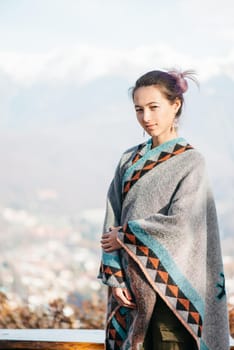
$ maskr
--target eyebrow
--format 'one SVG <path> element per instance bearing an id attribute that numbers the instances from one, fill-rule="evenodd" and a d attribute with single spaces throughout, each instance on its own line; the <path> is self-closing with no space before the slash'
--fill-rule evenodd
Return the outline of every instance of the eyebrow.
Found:
<path id="1" fill-rule="evenodd" d="M 145 105 L 148 106 L 152 104 L 160 104 L 158 102 L 154 101 L 150 102 Z M 139 105 L 135 105 L 135 107 L 142 107 Z"/>

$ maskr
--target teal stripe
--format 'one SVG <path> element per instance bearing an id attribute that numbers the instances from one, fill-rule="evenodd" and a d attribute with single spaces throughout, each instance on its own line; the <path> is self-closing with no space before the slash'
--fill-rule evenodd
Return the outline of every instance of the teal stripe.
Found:
<path id="1" fill-rule="evenodd" d="M 126 337 L 126 333 L 123 329 L 118 322 L 114 316 L 112 319 L 112 323 L 115 328 L 120 335 L 121 335 L 122 339 L 125 339 Z"/>
<path id="2" fill-rule="evenodd" d="M 122 186 L 124 186 L 124 183 L 129 179 L 130 179 L 136 168 L 141 168 L 144 164 L 146 160 L 156 156 L 157 155 L 159 155 L 162 151 L 166 151 L 170 147 L 178 143 L 186 145 L 187 141 L 182 137 L 178 137 L 178 138 L 173 139 L 166 142 L 152 149 L 151 148 L 152 143 L 152 139 L 147 140 L 146 149 L 144 156 L 141 158 L 126 170 L 125 174 L 123 176 L 122 182 Z"/>
<path id="3" fill-rule="evenodd" d="M 200 342 L 200 350 L 209 350 L 209 349 L 206 345 L 204 341 L 201 339 Z"/>
<path id="4" fill-rule="evenodd" d="M 143 230 L 139 224 L 135 221 L 129 221 L 128 224 L 131 230 L 136 236 L 138 238 L 157 255 L 162 264 L 175 282 L 176 284 L 186 296 L 193 304 L 200 314 L 203 319 L 204 315 L 204 302 L 201 297 L 181 272 L 166 249 L 153 237 Z"/>
<path id="5" fill-rule="evenodd" d="M 116 268 L 121 269 L 121 266 L 118 253 L 114 252 L 115 253 L 106 253 L 103 251 L 102 257 L 102 261 L 104 265 L 106 265 Z"/>

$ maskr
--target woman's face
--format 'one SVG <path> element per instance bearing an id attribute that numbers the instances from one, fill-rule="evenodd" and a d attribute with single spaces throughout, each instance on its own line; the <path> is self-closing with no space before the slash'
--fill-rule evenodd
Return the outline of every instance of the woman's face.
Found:
<path id="1" fill-rule="evenodd" d="M 160 89 L 156 86 L 148 86 L 144 87 L 141 87 L 136 90 L 134 94 L 134 103 L 137 117 L 138 121 L 143 128 L 150 136 L 155 137 L 165 137 L 169 136 L 171 132 L 171 127 L 176 114 L 181 104 L 181 103 L 178 99 L 173 103 L 167 100 L 167 98 L 161 93 Z"/>

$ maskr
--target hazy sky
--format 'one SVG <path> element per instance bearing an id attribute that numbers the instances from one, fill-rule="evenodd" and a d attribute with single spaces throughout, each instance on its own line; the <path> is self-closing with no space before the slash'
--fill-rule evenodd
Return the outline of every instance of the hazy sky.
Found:
<path id="1" fill-rule="evenodd" d="M 223 237 L 233 232 L 234 222 L 234 140 L 233 135 L 234 125 L 233 110 L 234 86 L 234 0 L 38 0 L 0 0 L 0 197 L 0 221 L 6 207 L 26 211 L 29 218 L 35 217 L 42 222 L 46 218 L 57 225 L 66 215 L 69 220 L 85 209 L 104 208 L 107 190 L 120 156 L 125 149 L 144 141 L 141 130 L 136 121 L 135 112 L 128 94 L 128 89 L 140 75 L 150 70 L 175 67 L 196 70 L 201 89 L 190 83 L 185 96 L 186 102 L 179 132 L 205 156 L 217 203 Z"/>
<path id="2" fill-rule="evenodd" d="M 64 187 L 64 193 L 72 198 L 74 187 L 79 197 L 84 192 L 80 201 L 83 206 L 99 206 L 103 199 L 94 204 L 92 198 L 103 198 L 119 156 L 129 146 L 143 141 L 141 130 L 135 121 L 135 114 L 127 94 L 128 89 L 140 75 L 149 70 L 176 67 L 196 70 L 201 84 L 200 91 L 192 85 L 185 97 L 186 102 L 183 126 L 187 123 L 186 135 L 194 146 L 199 145 L 207 157 L 211 173 L 218 184 L 223 183 L 229 188 L 234 165 L 233 124 L 234 48 L 234 0 L 168 0 L 162 1 L 150 0 L 0 0 L 0 135 L 2 154 L 1 164 L 8 162 L 10 171 L 5 166 L 0 177 L 2 183 L 9 183 L 8 188 L 32 185 L 29 191 L 31 196 L 35 187 L 56 188 L 54 180 L 57 176 L 61 182 L 57 187 Z M 88 196 L 84 190 L 87 182 L 92 195 Z M 99 156 L 93 159 L 94 146 Z M 71 194 L 66 185 L 66 181 L 70 181 Z M 82 165 L 86 172 L 80 172 Z M 77 153 L 82 148 L 82 155 Z M 87 162 L 91 157 L 93 162 Z"/>
<path id="3" fill-rule="evenodd" d="M 168 45 L 175 48 L 179 52 L 189 53 L 198 57 L 216 56 L 220 57 L 228 55 L 234 43 L 233 20 L 234 5 L 232 0 L 219 1 L 215 0 L 190 0 L 168 0 L 163 2 L 154 0 L 121 0 L 117 1 L 107 0 L 39 0 L 0 0 L 1 50 L 32 52 L 48 51 L 52 48 L 58 48 L 76 45 L 87 45 L 102 46 L 110 48 L 134 48 L 140 46 L 149 46 Z"/>
<path id="4" fill-rule="evenodd" d="M 195 68 L 202 79 L 221 73 L 225 73 L 234 79 L 234 26 L 233 22 L 234 4 L 232 0 L 219 1 L 215 0 L 169 0 L 165 1 L 147 0 L 121 0 L 115 1 L 107 0 L 0 0 L 0 70 L 22 84 L 29 84 L 38 80 L 71 79 L 78 76 L 83 80 L 112 73 L 129 75 L 131 78 L 142 71 L 157 67 L 161 68 L 174 65 L 184 68 Z"/>

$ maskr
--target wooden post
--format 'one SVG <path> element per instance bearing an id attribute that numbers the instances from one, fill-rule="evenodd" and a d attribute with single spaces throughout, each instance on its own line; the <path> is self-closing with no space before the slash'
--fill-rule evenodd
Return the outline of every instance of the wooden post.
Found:
<path id="1" fill-rule="evenodd" d="M 16 350 L 20 349 L 27 350 L 104 350 L 104 330 L 93 330 L 67 329 L 61 330 L 63 329 L 0 329 L 0 350 Z M 230 336 L 230 350 L 234 350 L 234 340 Z"/>
<path id="2" fill-rule="evenodd" d="M 1 329 L 0 332 L 0 348 L 5 350 L 10 349 L 15 350 L 17 349 L 32 350 L 36 349 L 39 350 L 104 350 L 104 331 L 100 330 L 89 330 L 47 329 Z"/>
<path id="3" fill-rule="evenodd" d="M 104 349 L 104 345 L 99 344 L 87 343 L 75 343 L 69 342 L 71 343 L 59 342 L 43 342 L 37 341 L 39 342 L 31 341 L 26 342 L 20 341 L 0 341 L 0 349 L 9 350 L 7 349 L 16 350 L 20 349 L 27 350 L 36 350 L 34 349 L 41 350 L 102 350 Z"/>

